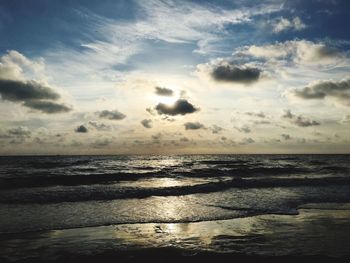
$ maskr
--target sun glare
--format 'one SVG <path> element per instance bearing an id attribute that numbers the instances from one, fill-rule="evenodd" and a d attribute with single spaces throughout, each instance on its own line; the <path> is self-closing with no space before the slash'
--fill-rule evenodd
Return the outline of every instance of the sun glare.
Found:
<path id="1" fill-rule="evenodd" d="M 162 103 L 167 105 L 171 105 L 175 103 L 175 101 L 179 98 L 175 97 L 171 96 L 172 97 L 168 96 L 156 96 L 156 100 L 158 103 Z"/>

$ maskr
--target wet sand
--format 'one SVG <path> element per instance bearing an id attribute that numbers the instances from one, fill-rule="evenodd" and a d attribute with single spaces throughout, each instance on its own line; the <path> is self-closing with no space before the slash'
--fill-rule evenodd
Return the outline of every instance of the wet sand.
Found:
<path id="1" fill-rule="evenodd" d="M 251 260 L 262 262 L 294 262 L 302 259 L 311 262 L 350 262 L 350 204 L 309 204 L 299 208 L 299 215 L 263 215 L 236 219 L 190 223 L 159 224 L 155 223 L 139 224 L 128 224 L 60 230 L 0 235 L 1 262 L 44 262 L 48 261 L 63 262 L 115 262 L 156 261 L 160 260 L 177 261 L 228 260 Z"/>

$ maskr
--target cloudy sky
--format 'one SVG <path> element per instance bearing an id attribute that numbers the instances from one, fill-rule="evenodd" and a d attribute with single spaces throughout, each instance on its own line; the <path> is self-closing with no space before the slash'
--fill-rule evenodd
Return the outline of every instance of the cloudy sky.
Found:
<path id="1" fill-rule="evenodd" d="M 348 27 L 350 12 L 350 1 L 330 0 L 261 0 L 177 1 L 146 0 L 99 0 L 93 1 L 73 0 L 0 0 L 0 154 L 130 154 L 229 153 L 350 153 L 350 34 Z"/>

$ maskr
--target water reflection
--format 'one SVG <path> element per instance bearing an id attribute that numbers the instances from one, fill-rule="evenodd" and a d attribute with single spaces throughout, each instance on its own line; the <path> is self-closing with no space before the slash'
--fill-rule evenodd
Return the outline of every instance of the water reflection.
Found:
<path id="1" fill-rule="evenodd" d="M 181 223 L 159 224 L 155 223 L 141 224 L 130 224 L 62 230 L 3 236 L 1 242 L 2 257 L 24 258 L 30 256 L 36 258 L 54 259 L 63 254 L 97 254 L 106 251 L 115 251 L 134 248 L 147 248 L 174 247 L 194 251 L 203 250 L 219 252 L 235 252 L 249 254 L 280 255 L 300 254 L 305 255 L 319 254 L 334 256 L 348 255 L 350 242 L 350 213 L 349 206 L 341 206 L 336 210 L 325 207 L 314 207 L 300 210 L 301 214 L 296 216 L 280 215 L 265 215 L 253 217 L 236 219 L 193 223 Z M 169 215 L 177 213 L 179 207 L 164 203 Z M 22 249 L 14 251 L 18 246 Z"/>

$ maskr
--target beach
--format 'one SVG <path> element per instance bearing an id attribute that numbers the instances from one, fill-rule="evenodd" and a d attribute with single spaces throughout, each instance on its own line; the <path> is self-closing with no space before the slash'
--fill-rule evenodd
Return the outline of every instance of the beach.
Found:
<path id="1" fill-rule="evenodd" d="M 15 174 L 7 162 L 2 162 L 2 188 L 0 192 L 0 236 L 1 262 L 115 262 L 139 262 L 147 260 L 185 261 L 222 260 L 254 260 L 258 262 L 294 262 L 302 259 L 311 262 L 348 262 L 350 254 L 350 203 L 347 167 L 349 156 L 295 156 L 207 156 L 177 157 L 172 156 L 142 157 L 65 157 L 57 162 L 47 157 L 35 157 L 19 160 L 23 163 L 22 170 L 27 165 L 32 167 L 27 176 L 20 173 Z M 107 167 L 101 172 L 101 180 L 96 183 L 93 168 Z M 30 176 L 36 176 L 37 180 L 32 185 L 24 186 Z M 109 170 L 118 170 L 117 174 L 111 173 L 108 180 Z M 331 165 L 335 159 L 339 161 L 339 166 Z M 45 167 L 40 165 L 43 159 L 47 161 Z M 122 165 L 128 169 L 123 172 Z M 123 164 L 127 158 L 129 164 Z"/>

